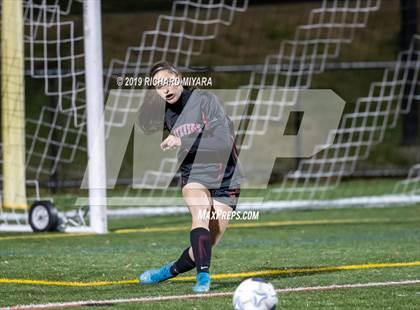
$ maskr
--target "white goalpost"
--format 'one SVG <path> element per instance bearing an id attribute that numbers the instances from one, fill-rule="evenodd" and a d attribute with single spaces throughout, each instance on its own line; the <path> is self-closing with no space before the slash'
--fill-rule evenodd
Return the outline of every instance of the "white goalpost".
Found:
<path id="1" fill-rule="evenodd" d="M 35 51 L 34 45 L 39 42 L 36 37 L 38 32 L 44 31 L 44 37 L 48 35 L 47 31 L 54 25 L 57 29 L 57 36 L 60 37 L 61 26 L 73 25 L 65 22 L 59 23 L 60 14 L 67 14 L 71 6 L 71 0 L 65 10 L 61 10 L 58 0 L 54 3 L 43 1 L 39 2 L 31 0 L 4 0 L 2 4 L 2 141 L 2 177 L 3 181 L 0 208 L 0 231 L 29 231 L 28 216 L 36 218 L 41 230 L 50 230 L 58 226 L 60 219 L 51 201 L 36 201 L 32 208 L 37 205 L 35 209 L 28 212 L 29 208 L 26 197 L 26 186 L 30 181 L 26 179 L 25 154 L 25 127 L 24 52 L 24 44 L 29 42 L 31 54 Z M 97 0 L 84 0 L 83 5 L 84 45 L 84 57 L 86 89 L 86 120 L 88 145 L 87 149 L 88 157 L 89 225 L 83 221 L 74 226 L 64 227 L 65 231 L 107 233 L 106 204 L 106 172 L 103 110 L 104 111 L 101 13 L 101 2 Z M 55 41 L 58 46 L 67 42 L 73 44 L 79 40 L 71 36 L 70 39 L 63 38 L 61 42 Z M 30 28 L 29 39 L 24 40 L 24 32 L 25 22 Z M 70 58 L 74 60 L 78 56 L 71 53 L 69 57 L 62 57 L 63 62 Z M 41 58 L 29 57 L 31 66 Z M 36 196 L 39 200 L 38 185 L 39 181 L 35 180 Z M 61 91 L 59 100 L 66 95 L 66 91 Z M 47 84 L 50 73 L 44 72 Z M 45 64 L 48 59 L 47 53 L 42 60 Z M 46 90 L 53 93 L 50 89 L 51 85 L 46 85 Z M 49 139 L 54 128 L 47 134 Z M 31 148 L 31 157 L 35 153 Z M 32 76 L 36 75 L 31 68 Z M 48 223 L 52 221 L 53 227 Z"/>
<path id="2" fill-rule="evenodd" d="M 106 204 L 106 184 L 105 139 L 104 116 L 103 75 L 102 46 L 101 23 L 101 0 L 85 0 L 84 5 L 84 33 L 85 39 L 84 44 L 85 48 L 86 92 L 87 127 L 88 151 L 88 179 L 90 222 L 90 226 L 93 231 L 97 233 L 107 233 Z"/>

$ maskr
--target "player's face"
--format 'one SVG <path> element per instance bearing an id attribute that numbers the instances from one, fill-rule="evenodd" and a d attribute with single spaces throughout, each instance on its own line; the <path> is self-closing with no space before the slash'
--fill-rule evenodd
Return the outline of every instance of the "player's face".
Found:
<path id="1" fill-rule="evenodd" d="M 176 103 L 180 97 L 183 89 L 180 77 L 168 70 L 163 70 L 156 73 L 153 78 L 153 84 L 159 96 L 163 99 L 170 104 Z"/>

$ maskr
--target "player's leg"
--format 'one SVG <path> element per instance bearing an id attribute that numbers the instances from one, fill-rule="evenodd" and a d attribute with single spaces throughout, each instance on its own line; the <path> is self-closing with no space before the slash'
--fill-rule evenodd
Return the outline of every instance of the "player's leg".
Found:
<path id="1" fill-rule="evenodd" d="M 208 209 L 208 201 L 210 204 L 211 200 L 208 190 L 200 184 L 196 183 L 188 183 L 183 190 L 183 194 L 184 198 L 192 216 L 192 225 L 191 230 L 202 227 L 203 228 L 208 228 L 208 220 L 203 219 L 199 216 L 199 212 L 206 212 Z M 172 265 L 171 272 L 175 275 L 189 271 L 195 268 L 196 266 L 194 258 L 193 248 L 190 245 L 182 254 L 176 262 Z"/>
<path id="2" fill-rule="evenodd" d="M 186 272 L 191 270 L 197 265 L 195 265 L 193 249 L 194 248 L 190 247 L 185 249 L 179 259 L 172 265 L 171 269 L 172 273 L 176 274 Z M 209 223 L 209 227 L 211 243 L 211 248 L 217 245 L 224 233 L 228 225 L 229 220 L 221 217 L 214 219 L 210 219 Z M 229 206 L 220 202 L 213 200 L 213 206 L 211 211 L 220 214 L 223 212 L 227 212 L 232 211 L 232 208 Z M 197 222 L 192 225 L 197 227 L 198 223 Z"/>
<path id="3" fill-rule="evenodd" d="M 212 246 L 214 247 L 218 244 L 227 228 L 229 222 L 228 218 L 223 216 L 222 214 L 226 214 L 233 210 L 230 206 L 226 204 L 213 199 L 213 205 L 212 212 L 215 212 L 218 216 L 210 219 L 209 227 L 210 229 Z"/>
<path id="4" fill-rule="evenodd" d="M 184 185 L 182 193 L 192 217 L 192 222 L 190 234 L 190 240 L 192 256 L 194 259 L 197 271 L 197 284 L 192 288 L 196 292 L 205 292 L 209 290 L 210 284 L 210 277 L 209 272 L 211 257 L 211 237 L 209 227 L 209 218 L 205 215 L 210 212 L 212 205 L 212 200 L 208 189 L 200 183 L 192 182 Z"/>
<path id="5" fill-rule="evenodd" d="M 212 211 L 216 213 L 217 217 L 215 218 L 211 217 L 210 224 L 209 223 L 212 240 L 212 245 L 216 246 L 222 237 L 228 225 L 229 221 L 229 212 L 235 211 L 240 194 L 240 188 L 232 188 L 223 188 L 217 189 L 212 191 L 212 197 L 213 201 L 212 206 L 213 207 Z"/>
<path id="6" fill-rule="evenodd" d="M 209 219 L 203 216 L 206 212 L 210 212 L 212 205 L 212 199 L 208 190 L 205 186 L 196 182 L 192 182 L 187 184 L 182 188 L 182 192 L 184 199 L 191 214 L 192 218 L 192 223 L 191 230 L 198 228 L 204 228 L 208 230 L 209 226 Z"/>
<path id="7" fill-rule="evenodd" d="M 211 238 L 211 243 L 212 247 L 216 246 L 220 240 L 224 233 L 228 225 L 229 221 L 230 220 L 220 217 L 216 219 L 210 219 L 209 223 L 209 227 Z M 220 214 L 223 212 L 227 212 L 232 211 L 231 207 L 223 203 L 217 201 L 213 199 L 213 203 L 212 212 L 216 212 Z M 194 255 L 191 247 L 188 247 L 183 254 L 188 250 L 188 259 L 190 259 L 195 267 Z"/>
<path id="8" fill-rule="evenodd" d="M 210 277 L 208 271 L 208 267 L 203 273 L 202 266 L 210 266 L 211 250 L 213 246 L 217 245 L 224 233 L 228 225 L 229 220 L 221 215 L 233 210 L 229 205 L 228 205 L 212 199 L 211 211 L 219 215 L 214 218 L 210 218 L 209 222 L 205 221 L 204 223 L 209 228 L 209 238 L 206 236 L 206 245 L 203 247 L 208 255 L 204 261 L 202 255 L 200 245 L 197 252 L 197 247 L 194 246 L 194 237 L 193 235 L 194 229 L 203 229 L 202 219 L 198 215 L 196 210 L 192 211 L 193 217 L 193 221 L 191 233 L 191 246 L 189 250 L 184 251 L 184 255 L 188 255 L 189 260 L 197 257 L 197 266 L 201 266 L 201 269 L 197 268 L 197 284 L 192 288 L 196 292 L 207 292 L 210 287 Z M 209 208 L 205 208 L 204 211 L 209 211 Z"/>
<path id="9" fill-rule="evenodd" d="M 228 217 L 223 217 L 223 214 L 226 215 L 233 210 L 230 205 L 236 206 L 237 200 L 239 197 L 239 190 L 235 190 L 231 191 L 221 191 L 219 190 L 214 192 L 215 195 L 220 197 L 216 197 L 216 199 L 212 198 L 212 203 L 211 212 L 214 212 L 219 215 L 215 218 L 211 217 L 209 223 L 209 227 L 211 238 L 211 243 L 212 247 L 216 246 L 222 237 L 228 225 L 229 221 Z M 185 250 L 184 254 L 186 255 L 188 249 L 188 258 L 194 263 L 194 255 L 191 247 Z M 231 197 L 233 192 L 235 197 Z M 198 225 L 198 223 L 195 224 Z"/>
<path id="10" fill-rule="evenodd" d="M 183 188 L 182 193 L 188 207 L 192 216 L 192 226 L 190 234 L 190 241 L 191 247 L 185 250 L 177 261 L 165 265 L 158 269 L 148 270 L 141 274 L 140 279 L 140 283 L 145 284 L 152 284 L 163 281 L 188 271 L 196 267 L 198 273 L 207 273 L 206 275 L 201 274 L 199 277 L 205 285 L 204 288 L 209 287 L 210 280 L 208 270 L 210 265 L 211 249 L 211 239 L 209 231 L 209 220 L 200 216 L 200 212 L 206 212 L 210 210 L 211 206 L 211 199 L 209 191 L 202 185 L 198 183 L 188 183 Z M 194 253 L 197 257 L 197 262 L 193 261 Z M 190 254 L 190 248 L 192 253 Z"/>

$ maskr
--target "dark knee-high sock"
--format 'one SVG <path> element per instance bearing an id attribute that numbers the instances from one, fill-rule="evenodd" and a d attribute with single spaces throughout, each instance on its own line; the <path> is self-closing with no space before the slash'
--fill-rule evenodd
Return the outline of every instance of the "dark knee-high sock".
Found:
<path id="1" fill-rule="evenodd" d="M 200 227 L 193 229 L 190 233 L 190 238 L 191 246 L 193 251 L 195 263 L 196 264 L 197 272 L 209 272 L 211 256 L 211 236 L 209 230 Z"/>
<path id="2" fill-rule="evenodd" d="M 189 254 L 189 246 L 188 248 L 184 250 L 184 251 L 177 261 L 171 266 L 170 271 L 170 272 L 175 276 L 181 273 L 184 273 L 191 270 L 196 266 L 194 261 L 191 258 Z"/>

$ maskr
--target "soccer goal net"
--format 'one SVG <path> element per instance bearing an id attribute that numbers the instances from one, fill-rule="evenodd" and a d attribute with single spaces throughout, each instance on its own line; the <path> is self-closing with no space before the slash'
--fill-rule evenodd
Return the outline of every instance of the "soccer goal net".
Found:
<path id="1" fill-rule="evenodd" d="M 420 202 L 420 187 L 418 110 L 419 38 L 413 30 L 399 43 L 397 34 L 404 29 L 404 23 L 388 23 L 407 11 L 396 2 L 376 0 L 331 0 L 284 2 L 241 0 L 128 1 L 126 5 L 94 0 L 3 0 L 1 7 L 1 46 L 2 98 L 0 154 L 1 171 L 0 230 L 15 231 L 32 230 L 36 219 L 41 231 L 58 227 L 67 231 L 107 232 L 107 220 L 118 217 L 174 214 L 187 212 L 180 195 L 178 166 L 175 152 L 157 156 L 157 149 L 136 145 L 136 116 L 149 91 L 138 80 L 147 78 L 149 68 L 158 61 L 167 60 L 189 77 L 206 77 L 212 84 L 198 86 L 219 96 L 234 125 L 246 176 L 261 183 L 244 182 L 238 209 L 273 210 L 300 208 L 399 206 Z M 334 128 L 325 131 L 322 139 L 310 142 L 314 128 L 309 126 L 302 96 L 315 99 L 317 90 L 328 90 L 345 103 Z M 110 172 L 107 162 L 118 157 L 118 167 Z M 117 131 L 125 133 L 125 139 L 109 142 Z M 133 173 L 140 165 L 142 173 Z M 283 154 L 273 152 L 278 147 Z"/>

